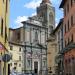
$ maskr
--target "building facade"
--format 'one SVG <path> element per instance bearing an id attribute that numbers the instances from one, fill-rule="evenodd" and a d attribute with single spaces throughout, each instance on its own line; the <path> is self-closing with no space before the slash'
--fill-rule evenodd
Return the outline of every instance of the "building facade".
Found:
<path id="1" fill-rule="evenodd" d="M 10 69 L 11 75 L 14 71 L 16 74 L 22 74 L 24 66 L 24 51 L 23 53 L 24 48 L 22 44 L 21 40 L 23 40 L 23 27 L 19 27 L 21 28 L 11 29 L 10 27 L 9 32 L 9 52 L 12 58 L 9 63 L 10 65 Z M 15 36 L 15 37 L 14 38 L 14 36 Z"/>
<path id="2" fill-rule="evenodd" d="M 47 62 L 48 64 L 47 59 L 47 40 L 49 36 L 49 35 L 53 29 L 54 28 L 55 20 L 55 10 L 53 6 L 52 8 L 52 5 L 50 1 L 48 0 L 42 0 L 42 2 L 41 2 L 39 7 L 37 7 L 37 15 L 36 16 L 29 18 L 31 19 L 25 22 L 22 22 L 24 26 L 25 30 L 25 32 L 24 30 L 26 37 L 28 35 L 27 39 L 25 36 L 25 44 L 27 47 L 27 41 L 29 39 L 28 43 L 31 43 L 29 44 L 28 44 L 30 47 L 29 46 L 30 50 L 29 54 L 30 52 L 30 55 L 29 57 L 31 57 L 31 61 L 29 62 L 31 62 L 30 66 L 31 64 L 30 70 L 33 70 L 35 74 L 37 71 L 37 73 L 42 75 L 43 74 L 47 74 L 48 69 Z M 25 55 L 27 53 L 25 50 Z M 28 32 L 27 30 L 28 28 Z M 27 49 L 26 47 L 25 49 Z M 34 50 L 35 48 L 35 52 Z M 27 57 L 26 55 L 25 57 Z M 25 62 L 27 62 L 26 60 Z M 38 66 L 35 66 L 36 65 Z"/>
<path id="3" fill-rule="evenodd" d="M 3 62 L 2 57 L 4 54 L 8 52 L 8 40 L 7 42 L 8 38 L 8 34 L 9 30 L 8 31 L 9 19 L 9 0 L 0 0 L 0 75 L 8 75 L 8 66 L 6 65 L 9 65 L 5 62 Z"/>
<path id="4" fill-rule="evenodd" d="M 63 19 L 60 19 L 60 20 L 57 26 L 52 32 L 50 35 L 50 36 L 47 41 L 48 43 L 48 48 L 47 52 L 48 52 L 47 58 L 48 64 L 48 73 L 52 75 L 63 75 L 63 57 L 62 53 L 63 47 Z"/>
<path id="5" fill-rule="evenodd" d="M 57 49 L 57 53 L 55 59 L 56 64 L 57 62 L 56 74 L 59 75 L 63 75 L 63 56 L 62 52 L 63 48 L 63 19 L 60 19 L 60 20 L 55 30 L 54 29 L 54 33 L 56 36 Z"/>
<path id="6" fill-rule="evenodd" d="M 9 43 L 9 51 L 11 54 L 12 58 L 9 63 L 10 65 L 10 73 L 11 71 L 10 75 L 11 74 L 13 73 L 13 69 L 15 73 L 16 71 L 16 74 L 22 74 L 24 65 L 23 64 L 23 58 L 24 60 L 23 51 L 23 47 L 19 44 L 14 43 L 10 42 Z"/>
<path id="7" fill-rule="evenodd" d="M 25 49 L 24 50 L 25 54 L 24 58 L 25 56 L 24 64 L 25 66 L 24 67 L 25 71 L 23 72 L 32 72 L 38 74 L 46 74 L 47 72 L 47 43 L 46 42 L 48 34 L 47 35 L 48 31 L 47 33 L 48 30 L 45 26 L 44 28 L 40 22 L 39 21 L 39 25 L 37 22 L 37 25 L 35 21 L 34 23 L 35 20 L 31 19 L 33 20 L 27 20 L 29 21 L 22 22 L 24 26 L 25 32 L 24 30 L 24 35 L 22 36 L 26 37 L 22 40 L 24 40 Z"/>
<path id="8" fill-rule="evenodd" d="M 75 68 L 75 32 L 74 34 L 75 28 L 75 0 L 62 0 L 61 5 L 60 3 L 60 8 L 63 8 L 64 10 L 64 17 L 63 24 L 64 38 L 64 47 L 63 52 L 64 58 L 63 62 L 64 60 L 64 74 L 62 75 L 75 75 L 75 70 L 74 72 Z"/>
<path id="9" fill-rule="evenodd" d="M 55 75 L 56 73 L 57 64 L 56 64 L 55 60 L 57 52 L 57 44 L 56 40 L 55 36 L 56 38 L 55 34 L 51 33 L 53 34 L 48 38 L 47 42 L 48 42 L 47 50 L 48 48 L 47 53 L 47 58 L 48 70 L 48 75 Z"/>

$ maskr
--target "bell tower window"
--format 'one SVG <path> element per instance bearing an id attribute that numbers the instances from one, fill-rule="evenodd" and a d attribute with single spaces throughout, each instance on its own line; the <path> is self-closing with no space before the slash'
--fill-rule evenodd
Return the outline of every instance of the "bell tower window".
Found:
<path id="1" fill-rule="evenodd" d="M 49 20 L 50 24 L 53 24 L 53 20 L 54 22 L 53 18 L 53 14 L 51 12 L 49 15 Z"/>

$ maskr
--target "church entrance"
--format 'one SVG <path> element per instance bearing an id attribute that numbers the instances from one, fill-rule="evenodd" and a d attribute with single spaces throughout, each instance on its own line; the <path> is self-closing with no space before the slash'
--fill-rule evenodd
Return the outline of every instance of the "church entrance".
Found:
<path id="1" fill-rule="evenodd" d="M 34 73 L 37 74 L 38 74 L 38 62 L 36 62 L 38 61 L 34 62 Z"/>

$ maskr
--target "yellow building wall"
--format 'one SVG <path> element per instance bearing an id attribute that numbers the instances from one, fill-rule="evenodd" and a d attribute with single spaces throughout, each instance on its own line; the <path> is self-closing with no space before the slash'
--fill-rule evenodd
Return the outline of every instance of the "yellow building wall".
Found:
<path id="1" fill-rule="evenodd" d="M 9 0 L 8 1 L 7 8 L 8 10 L 6 14 L 6 1 L 8 0 L 4 0 L 4 3 L 3 0 L 0 0 L 0 45 L 1 43 L 4 48 L 3 50 L 0 50 L 0 56 L 2 56 L 6 53 L 7 53 L 8 47 L 8 43 L 7 39 L 5 43 L 5 26 L 6 24 L 7 32 L 7 36 L 8 38 L 8 33 L 9 31 L 8 29 L 9 25 L 8 27 L 9 23 Z M 8 64 L 6 62 L 4 67 L 4 62 L 2 60 L 1 62 L 2 68 L 1 66 L 2 70 L 1 68 L 2 74 L 3 75 L 5 74 L 4 73 L 6 74 L 5 75 L 9 75 L 7 74 L 8 72 Z M 1 36 L 1 19 L 3 19 L 3 36 Z M 6 71 L 5 73 L 4 71 L 3 68 L 4 70 L 6 66 Z"/>

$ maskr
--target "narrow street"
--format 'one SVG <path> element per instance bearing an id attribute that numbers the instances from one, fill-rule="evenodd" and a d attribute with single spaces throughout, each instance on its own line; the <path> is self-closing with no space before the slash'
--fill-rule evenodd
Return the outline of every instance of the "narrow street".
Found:
<path id="1" fill-rule="evenodd" d="M 0 0 L 0 75 L 75 75 L 75 32 L 75 0 L 36 0 Z"/>

